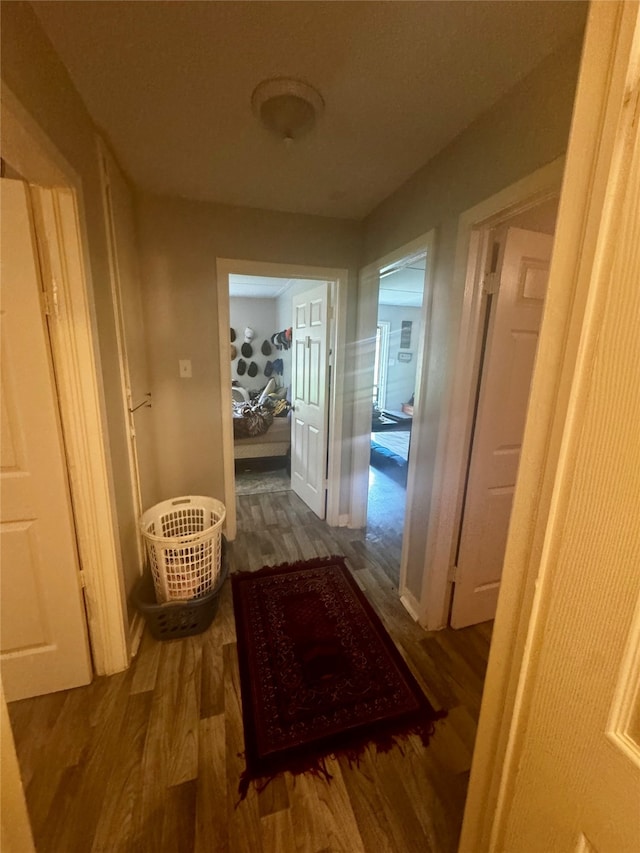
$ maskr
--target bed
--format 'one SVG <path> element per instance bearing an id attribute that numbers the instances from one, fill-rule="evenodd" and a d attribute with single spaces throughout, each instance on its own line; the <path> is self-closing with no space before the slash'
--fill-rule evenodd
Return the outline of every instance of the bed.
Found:
<path id="1" fill-rule="evenodd" d="M 270 406 L 279 399 L 275 394 L 275 381 L 271 379 L 260 395 L 252 400 L 247 390 L 239 386 L 233 386 L 232 392 L 234 411 L 234 459 L 273 459 L 277 457 L 288 458 L 290 452 L 291 432 L 290 413 L 272 417 L 269 410 Z M 264 423 L 260 428 L 260 434 L 244 437 L 245 429 L 238 429 L 243 425 L 237 421 L 250 414 L 249 405 L 254 407 L 252 411 L 258 420 L 264 415 Z M 266 431 L 261 430 L 266 426 Z"/>
<path id="2" fill-rule="evenodd" d="M 284 417 L 276 417 L 271 425 L 263 435 L 246 438 L 234 438 L 234 458 L 239 459 L 287 456 L 290 448 L 291 430 L 290 415 L 288 414 Z"/>
<path id="3" fill-rule="evenodd" d="M 411 431 L 390 431 L 382 432 L 376 431 L 371 433 L 371 463 L 375 465 L 380 465 L 391 464 L 403 468 L 407 466 L 408 460 L 410 439 Z"/>

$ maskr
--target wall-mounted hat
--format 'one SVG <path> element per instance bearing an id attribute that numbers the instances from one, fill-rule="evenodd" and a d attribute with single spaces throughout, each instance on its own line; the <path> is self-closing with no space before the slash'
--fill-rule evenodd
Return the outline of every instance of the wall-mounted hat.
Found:
<path id="1" fill-rule="evenodd" d="M 237 355 L 237 350 L 235 346 L 236 345 L 231 344 L 230 349 L 230 356 L 232 361 L 236 359 Z"/>
<path id="2" fill-rule="evenodd" d="M 244 331 L 244 337 L 247 342 L 248 342 L 252 341 L 255 335 L 255 334 L 254 330 L 250 327 L 246 327 Z"/>
<path id="3" fill-rule="evenodd" d="M 247 372 L 249 377 L 254 377 L 258 374 L 258 369 L 257 364 L 253 361 L 252 361 L 249 366 Z"/>
<path id="4" fill-rule="evenodd" d="M 231 327 L 230 330 L 230 340 L 232 343 L 234 342 L 236 338 L 236 334 L 235 329 Z"/>
<path id="5" fill-rule="evenodd" d="M 241 351 L 242 355 L 246 358 L 251 358 L 253 354 L 253 350 L 251 344 L 245 341 L 241 347 Z"/>
<path id="6" fill-rule="evenodd" d="M 264 370 L 264 374 L 266 377 L 270 377 L 272 375 L 273 371 L 273 364 L 269 359 L 266 363 Z"/>
<path id="7" fill-rule="evenodd" d="M 246 362 L 242 358 L 238 360 L 237 369 L 237 374 L 240 376 L 244 375 L 244 374 L 246 370 Z"/>
<path id="8" fill-rule="evenodd" d="M 272 349 L 270 343 L 266 340 L 264 340 L 261 349 L 262 354 L 266 356 L 270 355 Z"/>

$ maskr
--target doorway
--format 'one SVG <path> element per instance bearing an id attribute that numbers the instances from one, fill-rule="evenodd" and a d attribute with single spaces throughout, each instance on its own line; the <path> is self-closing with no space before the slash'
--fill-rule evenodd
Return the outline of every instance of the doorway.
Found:
<path id="1" fill-rule="evenodd" d="M 395 587 L 399 587 L 403 533 L 405 522 L 407 482 L 415 400 L 417 365 L 416 353 L 421 347 L 423 335 L 422 316 L 425 283 L 426 253 L 406 257 L 380 274 L 374 357 L 370 455 L 366 527 L 368 540 L 385 544 L 387 552 L 382 566 Z"/>
<path id="2" fill-rule="evenodd" d="M 407 596 L 409 575 L 421 570 L 411 532 L 424 522 L 416 516 L 425 496 L 426 485 L 418 475 L 425 448 L 425 419 L 423 407 L 429 358 L 429 328 L 431 312 L 431 263 L 435 239 L 434 232 L 430 232 L 361 270 L 358 301 L 357 342 L 355 367 L 356 391 L 354 410 L 354 444 L 351 492 L 351 527 L 367 529 L 367 536 L 382 539 L 380 524 L 386 530 L 393 529 L 394 537 L 386 573 L 396 588 L 403 603 L 415 618 L 412 596 Z"/>
<path id="3" fill-rule="evenodd" d="M 221 375 L 221 405 L 233 414 L 235 395 L 237 407 L 252 407 L 264 393 L 263 401 L 281 408 L 261 435 L 254 435 L 252 449 L 239 450 L 240 441 L 234 440 L 234 418 L 223 419 L 224 478 L 227 513 L 226 535 L 231 542 L 236 536 L 236 467 L 241 470 L 245 463 L 236 464 L 239 458 L 262 460 L 261 465 L 284 468 L 286 473 L 270 478 L 279 480 L 280 489 L 290 475 L 294 489 L 314 512 L 332 526 L 340 525 L 340 483 L 344 449 L 342 437 L 344 370 L 334 370 L 334 364 L 344 364 L 347 270 L 219 259 L 217 265 L 219 287 L 218 313 Z M 318 348 L 315 334 L 318 329 L 318 288 L 324 292 L 322 314 L 324 373 L 318 373 Z M 258 308 L 253 299 L 272 299 L 272 304 L 264 303 L 264 322 L 252 322 Z M 251 462 L 251 476 L 256 481 L 247 487 L 264 489 L 264 477 L 256 476 L 257 462 Z M 324 395 L 316 415 L 313 411 L 316 391 Z M 246 304 L 236 303 L 233 308 L 236 327 L 231 323 L 232 303 L 235 299 L 247 299 Z M 297 482 L 297 475 L 302 469 L 301 487 Z M 298 334 L 303 347 L 296 348 Z M 323 430 L 322 440 L 313 442 Z M 302 375 L 296 365 L 303 365 Z"/>
<path id="4" fill-rule="evenodd" d="M 506 220 L 490 230 L 482 279 L 483 303 L 473 407 L 453 574 L 450 623 L 455 629 L 494 619 L 496 609 L 514 491 L 545 297 L 557 212 L 557 199 L 550 200 Z"/>
<path id="5" fill-rule="evenodd" d="M 236 496 L 264 494 L 291 490 L 292 354 L 293 294 L 315 286 L 314 280 L 233 274 L 229 274 L 230 368 L 233 404 L 235 491 Z"/>

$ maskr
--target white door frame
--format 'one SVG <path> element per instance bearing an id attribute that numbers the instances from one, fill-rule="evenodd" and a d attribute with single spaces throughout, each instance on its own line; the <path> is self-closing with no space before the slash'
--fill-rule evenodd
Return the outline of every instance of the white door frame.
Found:
<path id="1" fill-rule="evenodd" d="M 417 607 L 418 622 L 428 630 L 437 630 L 447 626 L 452 586 L 451 571 L 453 566 L 460 522 L 478 376 L 480 351 L 486 301 L 482 289 L 486 258 L 492 229 L 521 213 L 559 195 L 565 160 L 561 157 L 463 213 L 459 220 L 453 283 L 453 290 L 463 293 L 463 299 L 454 371 L 450 395 L 444 406 L 439 431 L 429 526 L 424 563 L 425 571 L 422 595 Z"/>
<path id="2" fill-rule="evenodd" d="M 406 506 L 410 508 L 413 504 L 417 475 L 425 431 L 424 405 L 430 353 L 430 330 L 433 287 L 432 280 L 436 233 L 434 229 L 364 267 L 360 272 L 359 281 L 355 363 L 355 392 L 353 418 L 353 440 L 350 527 L 361 528 L 366 526 L 371 433 L 373 371 L 378 308 L 380 273 L 396 265 L 405 258 L 424 253 L 426 258 L 420 341 L 416 357 L 416 370 L 414 404 L 411 439 L 411 454 L 408 467 Z M 399 592 L 401 600 L 415 619 L 415 601 L 406 584 L 411 526 L 411 513 L 407 512 L 405 521 L 400 569 Z"/>
<path id="3" fill-rule="evenodd" d="M 616 213 L 616 187 L 625 180 L 623 155 L 630 133 L 637 133 L 640 44 L 640 11 L 637 3 L 614 0 L 590 5 L 559 211 L 547 295 L 508 541 L 459 849 L 479 853 L 504 849 L 498 839 L 507 819 L 527 722 L 527 687 L 537 665 L 537 648 L 544 630 L 546 611 L 539 607 L 542 584 L 554 570 L 554 544 L 547 536 L 559 536 L 553 522 L 563 503 L 556 490 L 565 491 L 572 467 L 567 468 L 567 436 L 569 443 L 583 414 L 574 397 L 591 366 L 587 351 L 600 306 L 596 303 L 601 265 L 609 259 L 617 235 L 611 225 Z M 631 120 L 635 109 L 635 129 Z"/>
<path id="4" fill-rule="evenodd" d="M 326 521 L 329 526 L 339 526 L 342 520 L 340 516 L 340 492 L 342 461 L 343 425 L 344 369 L 337 369 L 346 362 L 346 294 L 348 274 L 346 269 L 328 268 L 302 265 L 218 258 L 216 264 L 220 382 L 220 398 L 222 430 L 224 501 L 226 508 L 226 536 L 231 541 L 236 538 L 237 526 L 235 488 L 235 472 L 233 446 L 231 376 L 229 369 L 229 337 L 230 319 L 229 296 L 229 276 L 233 274 L 327 281 L 332 284 L 332 318 L 329 338 L 331 374 L 332 379 L 329 402 L 328 484 Z"/>
<path id="5" fill-rule="evenodd" d="M 56 279 L 60 309 L 59 318 L 51 323 L 51 338 L 80 562 L 85 584 L 85 597 L 93 664 L 97 675 L 113 674 L 127 668 L 130 660 L 126 622 L 126 607 L 110 476 L 110 461 L 104 425 L 106 421 L 95 315 L 85 228 L 81 179 L 3 81 L 2 86 L 2 127 L 3 159 L 34 186 L 34 210 L 39 232 L 47 236 L 47 260 Z M 51 190 L 37 187 L 56 187 Z"/>

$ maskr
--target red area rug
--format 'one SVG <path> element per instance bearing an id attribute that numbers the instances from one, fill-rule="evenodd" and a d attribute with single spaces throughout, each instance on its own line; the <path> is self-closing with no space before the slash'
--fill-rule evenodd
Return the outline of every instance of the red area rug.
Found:
<path id="1" fill-rule="evenodd" d="M 331 557 L 232 575 L 232 584 L 241 684 L 245 741 L 246 769 L 240 782 L 240 794 L 244 797 L 252 780 L 259 781 L 259 787 L 282 771 L 318 773 L 330 778 L 322 759 L 328 755 L 345 754 L 354 761 L 370 741 L 382 752 L 391 748 L 399 737 L 419 733 L 425 746 L 433 733 L 435 721 L 446 714 L 432 708 L 376 614 L 348 570 L 342 557 Z"/>

